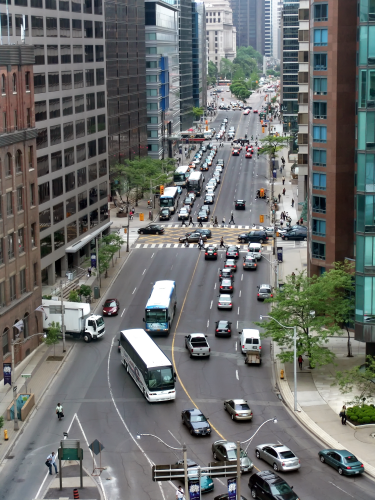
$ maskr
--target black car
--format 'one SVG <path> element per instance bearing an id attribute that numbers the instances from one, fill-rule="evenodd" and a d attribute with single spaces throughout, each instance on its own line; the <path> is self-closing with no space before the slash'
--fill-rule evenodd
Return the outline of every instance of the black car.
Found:
<path id="1" fill-rule="evenodd" d="M 216 321 L 215 336 L 231 336 L 231 327 L 232 323 L 228 321 L 224 320 Z"/>
<path id="2" fill-rule="evenodd" d="M 234 290 L 233 287 L 233 283 L 232 279 L 229 279 L 225 278 L 221 280 L 219 289 L 220 293 L 228 293 L 232 294 Z"/>
<path id="3" fill-rule="evenodd" d="M 238 210 L 245 210 L 246 208 L 245 203 L 246 205 L 246 201 L 244 200 L 236 200 L 235 203 L 235 209 Z"/>
<path id="4" fill-rule="evenodd" d="M 220 270 L 219 274 L 219 278 L 220 280 L 225 279 L 231 279 L 234 277 L 233 272 L 231 268 L 224 268 Z"/>
<path id="5" fill-rule="evenodd" d="M 248 485 L 251 491 L 252 498 L 256 498 L 264 500 L 298 500 L 299 498 L 285 480 L 283 479 L 272 471 L 268 470 L 264 471 L 261 471 L 254 474 L 250 477 Z"/>
<path id="6" fill-rule="evenodd" d="M 257 230 L 252 230 L 251 232 L 245 233 L 240 234 L 238 237 L 239 242 L 244 243 L 251 242 L 260 243 L 264 243 L 268 241 L 268 237 L 265 231 Z"/>
<path id="7" fill-rule="evenodd" d="M 189 431 L 191 435 L 211 435 L 211 428 L 206 417 L 201 413 L 199 409 L 193 409 L 187 409 L 182 411 L 181 415 L 182 421 Z"/>
<path id="8" fill-rule="evenodd" d="M 224 494 L 219 495 L 215 497 L 214 496 L 214 500 L 228 500 L 229 498 L 228 493 L 224 493 Z M 241 495 L 241 500 L 248 500 L 245 497 Z"/>
<path id="9" fill-rule="evenodd" d="M 208 213 L 205 211 L 201 211 L 198 213 L 197 220 L 198 221 L 203 222 L 207 222 L 208 220 Z"/>
<path id="10" fill-rule="evenodd" d="M 197 227 L 194 231 L 194 232 L 199 233 L 206 236 L 207 238 L 211 238 L 212 234 L 210 229 L 198 228 Z"/>
<path id="11" fill-rule="evenodd" d="M 207 171 L 209 170 L 209 166 L 206 162 L 202 164 L 200 168 L 201 171 Z"/>
<path id="12" fill-rule="evenodd" d="M 164 232 L 164 228 L 162 226 L 155 224 L 150 224 L 150 225 L 143 228 L 141 228 L 138 230 L 138 234 L 156 234 L 156 235 L 165 233 Z"/>
<path id="13" fill-rule="evenodd" d="M 238 246 L 234 245 L 232 245 L 227 247 L 226 256 L 226 258 L 235 259 L 239 259 L 239 250 Z"/>
<path id="14" fill-rule="evenodd" d="M 183 205 L 188 205 L 193 206 L 194 202 L 194 198 L 189 196 L 187 196 L 184 200 Z"/>
<path id="15" fill-rule="evenodd" d="M 210 245 L 206 247 L 205 252 L 205 260 L 217 260 L 218 257 L 216 256 L 218 255 L 217 251 L 217 247 L 212 245 Z"/>
<path id="16" fill-rule="evenodd" d="M 170 218 L 170 212 L 168 208 L 165 208 L 160 211 L 159 219 L 162 220 L 169 220 Z"/>
<path id="17" fill-rule="evenodd" d="M 299 229 L 294 229 L 286 233 L 281 235 L 282 239 L 288 241 L 286 240 L 301 241 L 306 241 L 307 239 L 307 231 Z"/>

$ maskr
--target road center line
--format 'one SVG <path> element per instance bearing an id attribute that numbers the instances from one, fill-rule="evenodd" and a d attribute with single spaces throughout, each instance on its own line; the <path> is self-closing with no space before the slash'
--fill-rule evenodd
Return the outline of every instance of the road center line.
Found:
<path id="1" fill-rule="evenodd" d="M 121 314 L 121 318 L 123 316 L 126 310 L 126 309 L 125 307 L 122 313 Z"/>
<path id="2" fill-rule="evenodd" d="M 133 295 L 135 293 L 136 289 L 137 288 L 135 288 L 132 293 Z"/>
<path id="3" fill-rule="evenodd" d="M 236 379 L 239 380 L 238 370 L 236 370 Z"/>
<path id="4" fill-rule="evenodd" d="M 211 309 L 212 309 L 213 301 L 211 301 L 210 308 Z"/>
<path id="5" fill-rule="evenodd" d="M 168 431 L 175 440 L 181 445 L 181 443 L 174 435 L 169 429 Z"/>
<path id="6" fill-rule="evenodd" d="M 352 498 L 356 498 L 354 497 L 346 491 L 341 488 L 332 482 L 329 481 L 330 485 L 331 484 L 341 491 L 345 493 Z"/>
<path id="7" fill-rule="evenodd" d="M 142 274 L 142 276 L 145 274 L 146 270 L 145 268 Z"/>

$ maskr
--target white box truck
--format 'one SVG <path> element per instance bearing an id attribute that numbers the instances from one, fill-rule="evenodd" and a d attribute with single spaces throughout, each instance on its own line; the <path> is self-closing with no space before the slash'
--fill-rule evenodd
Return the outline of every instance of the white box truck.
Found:
<path id="1" fill-rule="evenodd" d="M 69 334 L 76 338 L 82 337 L 85 342 L 89 342 L 94 339 L 102 338 L 105 334 L 105 326 L 103 317 L 99 315 L 92 315 L 90 309 L 90 304 L 86 303 L 80 303 L 63 301 L 64 311 L 64 322 L 66 334 Z M 42 305 L 47 316 L 47 320 L 43 313 L 43 329 L 47 330 L 52 322 L 57 322 L 61 325 L 61 301 L 42 299 Z"/>

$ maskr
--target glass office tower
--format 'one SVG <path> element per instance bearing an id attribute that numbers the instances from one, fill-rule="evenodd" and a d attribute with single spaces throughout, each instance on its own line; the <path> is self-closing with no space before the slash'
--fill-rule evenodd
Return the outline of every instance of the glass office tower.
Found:
<path id="1" fill-rule="evenodd" d="M 193 76 L 193 92 L 194 106 L 197 107 L 206 106 L 207 102 L 207 64 L 206 43 L 206 39 L 205 35 L 206 31 L 206 24 L 205 7 L 203 2 L 192 2 L 192 54 Z"/>
<path id="2" fill-rule="evenodd" d="M 193 94 L 193 82 L 192 59 L 192 0 L 176 0 L 180 11 L 179 26 L 179 49 L 180 81 L 180 114 L 181 130 L 186 130 L 191 127 L 194 119 L 192 109 L 194 105 Z"/>

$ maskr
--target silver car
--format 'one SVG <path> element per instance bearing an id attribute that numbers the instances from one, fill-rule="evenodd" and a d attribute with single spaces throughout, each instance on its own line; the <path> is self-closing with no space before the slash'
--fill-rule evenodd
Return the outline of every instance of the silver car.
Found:
<path id="1" fill-rule="evenodd" d="M 243 265 L 243 269 L 257 269 L 257 264 L 256 260 L 253 256 L 252 254 L 248 254 L 243 258 L 244 262 Z"/>
<path id="2" fill-rule="evenodd" d="M 212 450 L 215 461 L 222 461 L 237 462 L 237 447 L 235 442 L 229 442 L 225 440 L 218 440 L 212 444 Z M 250 472 L 254 466 L 247 454 L 241 447 L 240 450 L 240 464 L 241 472 Z"/>
<path id="3" fill-rule="evenodd" d="M 300 468 L 300 461 L 296 455 L 287 447 L 281 444 L 261 444 L 256 447 L 255 451 L 256 457 L 263 460 L 272 465 L 275 471 L 289 471 L 296 470 Z"/>
<path id="4" fill-rule="evenodd" d="M 267 284 L 262 284 L 257 287 L 258 288 L 257 299 L 259 301 L 263 301 L 266 299 L 272 298 L 273 297 L 271 285 Z"/>
<path id="5" fill-rule="evenodd" d="M 233 400 L 224 400 L 224 408 L 230 415 L 233 420 L 252 420 L 253 414 L 246 400 L 242 399 L 237 399 Z"/>
<path id="6" fill-rule="evenodd" d="M 227 294 L 221 294 L 218 299 L 218 303 L 217 308 L 220 309 L 232 309 L 233 305 L 232 304 L 232 296 Z"/>

